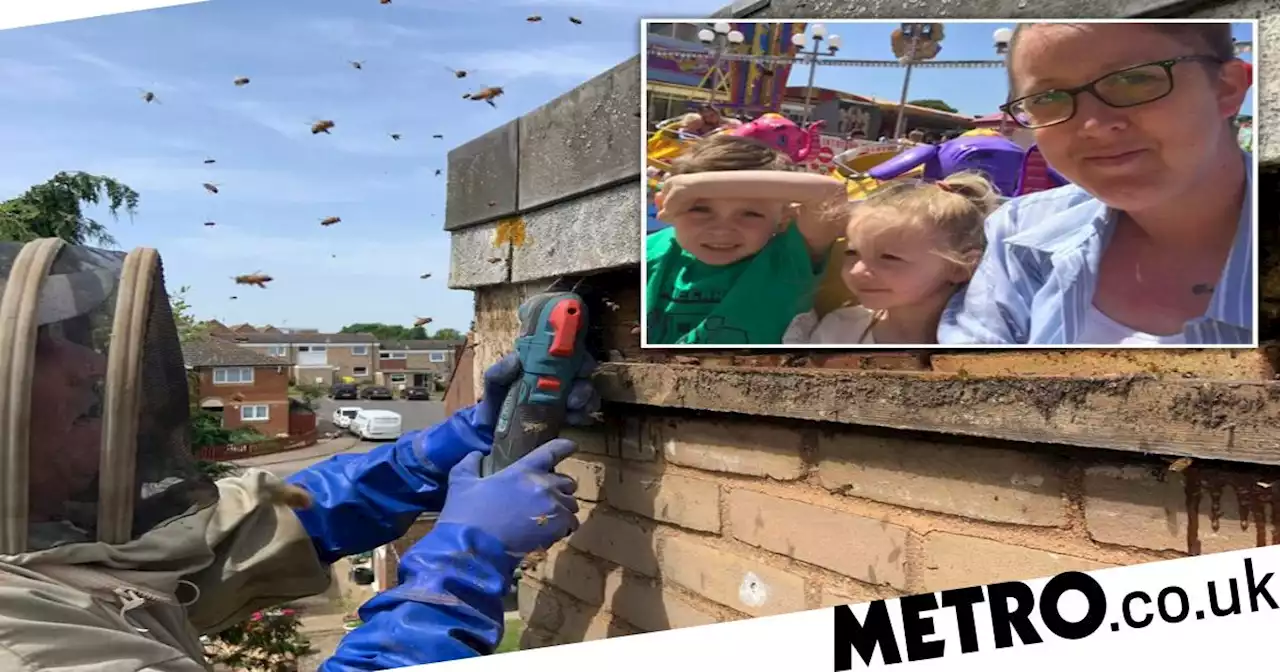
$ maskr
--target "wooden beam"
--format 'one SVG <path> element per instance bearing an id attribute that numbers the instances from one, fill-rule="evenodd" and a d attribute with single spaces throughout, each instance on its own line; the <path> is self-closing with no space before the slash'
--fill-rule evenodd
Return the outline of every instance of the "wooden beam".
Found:
<path id="1" fill-rule="evenodd" d="M 785 368 L 715 368 L 661 364 L 602 364 L 595 381 L 606 401 L 662 407 L 821 421 L 1036 443 L 1062 444 L 1134 452 L 1280 466 L 1280 383 L 1259 381 L 1161 380 L 1147 376 L 1095 378 L 1045 377 L 979 377 L 908 371 L 843 371 Z"/>

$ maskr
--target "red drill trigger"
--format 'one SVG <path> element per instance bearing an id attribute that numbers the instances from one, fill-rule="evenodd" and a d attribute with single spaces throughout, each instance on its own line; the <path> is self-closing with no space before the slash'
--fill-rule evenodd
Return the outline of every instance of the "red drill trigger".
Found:
<path id="1" fill-rule="evenodd" d="M 554 356 L 568 357 L 573 355 L 578 333 L 582 324 L 583 311 L 580 302 L 576 300 L 564 300 L 556 305 L 553 309 L 549 319 L 549 324 L 554 332 L 554 338 L 548 353 Z"/>

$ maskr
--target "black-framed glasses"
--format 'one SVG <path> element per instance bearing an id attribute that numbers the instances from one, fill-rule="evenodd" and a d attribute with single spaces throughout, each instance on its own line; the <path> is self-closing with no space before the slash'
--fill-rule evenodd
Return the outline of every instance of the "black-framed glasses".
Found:
<path id="1" fill-rule="evenodd" d="M 1104 104 L 1114 108 L 1125 108 L 1147 104 L 1168 96 L 1173 91 L 1175 83 L 1173 69 L 1179 63 L 1192 61 L 1217 64 L 1224 63 L 1220 58 L 1206 55 L 1187 55 L 1133 66 L 1104 75 L 1086 84 L 1076 87 L 1043 91 L 1019 98 L 1002 105 L 1000 109 L 1010 116 L 1020 126 L 1031 129 L 1043 128 L 1063 123 L 1073 118 L 1078 108 L 1077 99 L 1081 93 L 1088 92 Z"/>

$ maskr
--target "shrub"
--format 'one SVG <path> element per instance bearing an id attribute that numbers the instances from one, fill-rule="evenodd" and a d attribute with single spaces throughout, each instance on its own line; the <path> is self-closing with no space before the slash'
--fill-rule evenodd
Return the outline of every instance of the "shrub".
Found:
<path id="1" fill-rule="evenodd" d="M 310 641 L 299 632 L 300 622 L 295 612 L 290 609 L 273 609 L 254 613 L 250 619 L 207 638 L 206 655 L 212 663 L 224 665 L 237 672 L 298 672 L 298 658 L 312 651 Z"/>

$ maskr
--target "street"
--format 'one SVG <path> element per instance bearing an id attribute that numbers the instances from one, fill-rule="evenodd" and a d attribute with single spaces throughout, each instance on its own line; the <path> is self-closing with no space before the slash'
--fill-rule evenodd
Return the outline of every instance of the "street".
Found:
<path id="1" fill-rule="evenodd" d="M 333 411 L 340 406 L 354 406 L 390 410 L 402 415 L 404 431 L 428 427 L 444 419 L 443 403 L 439 401 L 396 401 L 346 400 L 336 401 L 321 399 L 317 411 L 317 425 L 322 435 L 328 432 L 342 432 L 335 438 L 323 441 L 312 447 L 286 452 L 234 461 L 237 466 L 262 468 L 284 479 L 300 470 L 337 454 L 365 452 L 381 444 L 378 442 L 364 442 L 332 425 Z"/>

